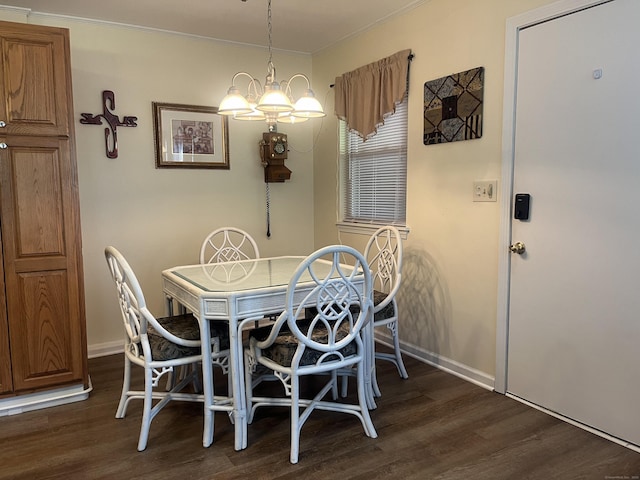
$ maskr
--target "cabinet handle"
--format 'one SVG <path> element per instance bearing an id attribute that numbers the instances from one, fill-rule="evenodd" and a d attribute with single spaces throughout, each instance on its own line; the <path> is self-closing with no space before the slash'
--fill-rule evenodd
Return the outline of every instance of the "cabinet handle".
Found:
<path id="1" fill-rule="evenodd" d="M 5 122 L 0 120 L 0 128 L 4 128 L 6 125 L 6 123 Z"/>
<path id="2" fill-rule="evenodd" d="M 8 145 L 4 142 L 0 142 L 0 149 L 7 149 L 8 147 Z"/>

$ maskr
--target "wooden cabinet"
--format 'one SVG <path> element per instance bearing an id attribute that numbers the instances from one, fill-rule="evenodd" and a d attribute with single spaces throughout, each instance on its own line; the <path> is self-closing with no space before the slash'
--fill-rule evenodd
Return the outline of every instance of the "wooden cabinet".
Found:
<path id="1" fill-rule="evenodd" d="M 59 28 L 0 22 L 1 61 L 0 68 L 0 235 L 2 258 L 0 266 L 0 395 L 9 396 L 74 384 L 88 385 L 81 239 L 77 174 L 75 149 L 68 30 Z"/>
<path id="2" fill-rule="evenodd" d="M 69 136 L 73 125 L 70 115 L 72 108 L 71 77 L 69 71 L 68 36 L 63 29 L 52 29 L 48 27 L 0 22 L 0 36 L 2 60 L 0 64 L 0 77 L 2 92 L 0 103 L 1 120 L 6 124 L 2 129 L 4 135 L 48 135 Z"/>

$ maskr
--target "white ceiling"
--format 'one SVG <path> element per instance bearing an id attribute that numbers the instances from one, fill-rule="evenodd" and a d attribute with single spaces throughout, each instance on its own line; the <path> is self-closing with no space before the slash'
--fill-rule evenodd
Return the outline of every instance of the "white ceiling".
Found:
<path id="1" fill-rule="evenodd" d="M 10 0 L 4 0 L 4 5 L 29 9 L 33 14 L 44 13 L 100 20 L 183 33 L 242 43 L 266 46 L 268 42 L 267 19 L 267 0 Z M 428 0 L 272 0 L 272 40 L 274 48 L 309 53 L 317 52 L 343 39 L 363 31 L 396 15 L 416 7 Z"/>

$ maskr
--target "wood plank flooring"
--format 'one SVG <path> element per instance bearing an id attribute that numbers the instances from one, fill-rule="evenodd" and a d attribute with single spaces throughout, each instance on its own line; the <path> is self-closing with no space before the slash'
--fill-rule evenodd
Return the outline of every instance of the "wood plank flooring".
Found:
<path id="1" fill-rule="evenodd" d="M 249 447 L 241 452 L 234 451 L 233 428 L 225 414 L 216 414 L 215 439 L 211 448 L 202 448 L 202 410 L 198 404 L 171 403 L 152 422 L 148 448 L 143 453 L 136 450 L 142 404 L 133 402 L 125 419 L 114 419 L 122 381 L 122 355 L 90 359 L 90 373 L 94 389 L 87 401 L 0 418 L 0 479 L 24 480 L 67 479 L 221 479 L 341 479 L 417 479 L 537 479 L 640 479 L 640 454 L 561 421 L 499 394 L 491 392 L 410 358 L 404 359 L 411 378 L 401 381 L 391 363 L 379 362 L 379 382 L 384 395 L 372 415 L 379 437 L 373 440 L 365 436 L 356 417 L 326 412 L 314 412 L 302 431 L 300 462 L 296 466 L 289 463 L 289 425 L 287 409 L 262 409 L 249 427 Z M 219 374 L 215 383 L 224 389 L 225 378 Z"/>

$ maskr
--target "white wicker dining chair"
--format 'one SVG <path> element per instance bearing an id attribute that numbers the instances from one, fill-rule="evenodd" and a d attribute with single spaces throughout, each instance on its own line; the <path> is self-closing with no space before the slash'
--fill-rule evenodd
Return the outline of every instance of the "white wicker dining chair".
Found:
<path id="1" fill-rule="evenodd" d="M 220 227 L 209 233 L 205 238 L 201 246 L 199 258 L 199 264 L 207 264 L 256 259 L 260 257 L 258 245 L 251 235 L 247 232 L 237 227 Z M 224 355 L 212 349 L 213 360 L 213 364 L 221 368 L 224 373 L 228 375 L 228 387 L 230 393 L 232 388 L 232 379 L 230 375 L 229 355 Z"/>
<path id="2" fill-rule="evenodd" d="M 255 240 L 244 230 L 234 227 L 221 227 L 209 233 L 203 242 L 201 247 L 199 260 L 201 264 L 216 263 L 251 259 L 255 259 L 260 257 L 258 246 Z"/>
<path id="3" fill-rule="evenodd" d="M 371 270 L 373 278 L 374 320 L 374 328 L 386 327 L 391 335 L 394 353 L 375 352 L 375 358 L 392 362 L 397 368 L 399 375 L 405 379 L 409 377 L 403 362 L 400 347 L 398 329 L 398 308 L 396 300 L 396 295 L 400 287 L 401 281 L 403 254 L 403 246 L 400 234 L 396 227 L 390 225 L 381 227 L 372 234 L 365 248 L 364 255 Z M 375 394 L 380 397 L 380 391 L 374 374 L 372 381 Z"/>
<path id="4" fill-rule="evenodd" d="M 398 331 L 398 306 L 395 298 L 401 283 L 403 252 L 402 240 L 399 232 L 395 226 L 384 226 L 377 229 L 370 237 L 363 253 L 372 273 L 373 285 L 374 317 L 373 328 L 386 327 L 391 335 L 393 353 L 376 351 L 376 343 L 371 347 L 374 354 L 372 361 L 376 359 L 388 361 L 394 363 L 401 378 L 406 379 L 408 375 L 402 359 Z M 373 393 L 377 397 L 381 397 L 381 392 L 376 379 L 375 364 L 369 366 Z M 347 396 L 348 377 L 354 374 L 347 369 L 342 372 L 342 397 Z M 307 316 L 314 313 L 314 308 L 307 309 Z M 375 403 L 372 398 L 371 406 L 374 407 Z"/>
<path id="5" fill-rule="evenodd" d="M 111 245 L 105 249 L 105 255 L 109 270 L 115 283 L 125 334 L 124 357 L 124 375 L 122 391 L 116 413 L 116 418 L 124 418 L 130 401 L 134 399 L 142 399 L 144 403 L 141 428 L 137 448 L 140 452 L 146 448 L 152 420 L 169 401 L 175 400 L 195 402 L 204 402 L 203 395 L 184 391 L 190 384 L 199 384 L 198 373 L 200 369 L 195 367 L 201 360 L 200 346 L 201 344 L 199 326 L 196 318 L 190 313 L 160 318 L 156 318 L 148 309 L 141 287 L 130 265 L 121 253 Z M 157 388 L 160 380 L 164 375 L 171 375 L 175 367 L 191 366 L 183 371 L 189 372 L 178 382 L 172 383 L 168 390 Z M 144 390 L 131 389 L 131 368 L 133 364 L 144 368 Z M 212 326 L 212 342 L 220 351 L 220 342 L 226 342 L 227 351 L 229 342 L 228 329 L 216 329 Z M 230 402 L 222 399 L 221 404 Z"/>
<path id="6" fill-rule="evenodd" d="M 361 331 L 373 317 L 372 278 L 363 256 L 352 247 L 334 245 L 320 249 L 303 260 L 291 279 L 286 293 L 285 311 L 281 313 L 274 325 L 253 330 L 250 335 L 249 348 L 245 349 L 245 376 L 249 424 L 257 408 L 267 406 L 286 406 L 290 407 L 291 435 L 290 461 L 297 464 L 299 457 L 301 429 L 314 409 L 353 414 L 361 421 L 366 435 L 373 438 L 377 437 L 367 406 L 365 383 L 366 348 L 361 337 Z M 334 392 L 337 385 L 337 372 L 346 368 L 356 371 L 358 404 L 324 400 L 329 392 Z M 265 375 L 265 368 L 283 383 L 284 396 L 274 398 L 254 395 L 254 375 Z M 310 375 L 324 376 L 328 380 L 313 398 L 301 398 L 300 384 L 301 378 Z M 314 260 L 326 257 L 331 263 L 331 273 L 323 276 L 317 272 Z M 315 307 L 315 316 L 304 319 L 305 307 Z M 352 271 L 341 264 L 341 260 L 356 267 Z M 294 308 L 299 296 L 303 295 L 301 306 Z M 299 282 L 305 282 L 303 291 L 296 288 Z M 358 285 L 358 277 L 362 279 L 363 285 Z M 311 280 L 312 286 L 306 285 Z"/>

